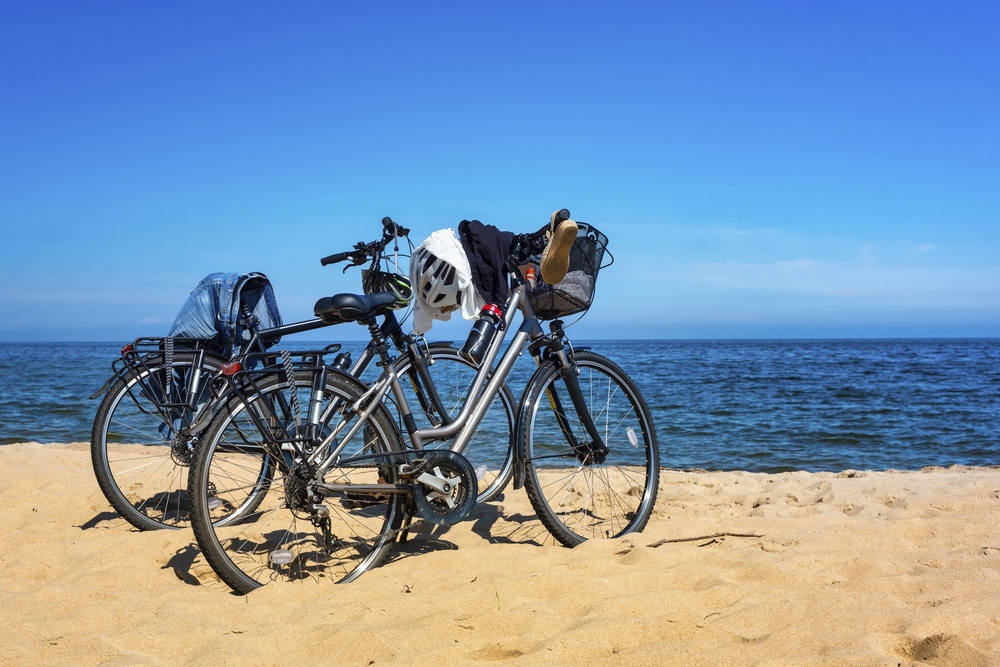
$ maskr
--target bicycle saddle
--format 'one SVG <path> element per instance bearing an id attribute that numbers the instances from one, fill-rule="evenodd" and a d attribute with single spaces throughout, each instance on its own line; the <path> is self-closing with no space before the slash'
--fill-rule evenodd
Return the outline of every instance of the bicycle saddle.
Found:
<path id="1" fill-rule="evenodd" d="M 397 296 L 390 292 L 379 292 L 369 295 L 363 295 L 345 293 L 319 299 L 314 306 L 314 313 L 326 323 L 333 324 L 363 320 L 369 317 L 381 314 L 382 311 L 396 302 Z"/>

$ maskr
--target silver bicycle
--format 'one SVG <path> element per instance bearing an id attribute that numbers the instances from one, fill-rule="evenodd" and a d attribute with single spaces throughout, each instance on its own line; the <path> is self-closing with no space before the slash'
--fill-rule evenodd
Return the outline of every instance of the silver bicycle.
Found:
<path id="1" fill-rule="evenodd" d="M 588 350 L 573 348 L 559 319 L 551 321 L 548 335 L 542 329 L 521 267 L 545 250 L 545 230 L 515 237 L 507 263 L 511 288 L 500 328 L 490 343 L 457 412 L 446 424 L 419 427 L 379 324 L 396 298 L 388 293 L 338 295 L 319 301 L 315 314 L 330 322 L 357 322 L 368 327 L 383 373 L 370 387 L 324 363 L 321 351 L 285 354 L 285 372 L 276 372 L 273 354 L 267 372 L 240 367 L 222 370 L 232 387 L 231 397 L 206 430 L 188 478 L 192 525 L 203 554 L 219 576 L 238 593 L 246 593 L 270 581 L 315 578 L 346 583 L 383 562 L 397 538 L 405 533 L 414 519 L 449 525 L 469 517 L 479 492 L 476 472 L 463 454 L 479 430 L 519 356 L 527 350 L 538 364 L 517 407 L 517 422 L 512 444 L 514 489 L 524 487 L 542 523 L 559 542 L 571 547 L 586 540 L 616 537 L 643 529 L 652 513 L 658 486 L 659 454 L 653 421 L 641 394 L 627 374 L 611 360 Z M 583 253 L 598 231 L 581 224 L 578 240 Z M 428 449 L 429 442 L 448 442 L 447 448 Z M 504 353 L 500 352 L 509 333 L 514 332 Z M 398 419 L 386 406 L 394 403 Z M 405 446 L 401 423 L 411 446 Z"/>

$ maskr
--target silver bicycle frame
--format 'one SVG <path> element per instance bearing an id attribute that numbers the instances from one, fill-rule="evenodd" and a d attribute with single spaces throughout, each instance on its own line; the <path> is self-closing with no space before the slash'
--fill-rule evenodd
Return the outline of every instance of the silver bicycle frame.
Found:
<path id="1" fill-rule="evenodd" d="M 528 341 L 541 337 L 543 333 L 526 296 L 526 285 L 522 284 L 512 290 L 505 313 L 503 330 L 497 332 L 471 385 L 462 409 L 452 422 L 444 426 L 416 430 L 409 436 L 414 449 L 422 451 L 424 441 L 456 436 L 449 450 L 463 454 L 494 398 L 506 379 Z M 360 426 L 374 411 L 389 391 L 393 392 L 401 414 L 405 418 L 411 411 L 400 386 L 394 367 L 388 363 L 379 379 L 351 407 L 360 417 L 332 452 L 326 449 L 343 430 L 343 422 L 328 435 L 310 459 L 311 463 L 322 452 L 328 452 L 317 471 L 318 475 L 323 475 L 331 468 L 348 442 L 356 433 Z M 522 323 L 494 371 L 492 367 L 514 318 L 515 311 L 520 311 L 523 317 Z M 332 403 L 326 408 L 326 414 L 337 407 Z M 492 373 L 488 385 L 485 379 Z M 324 414 L 324 420 L 330 415 Z"/>

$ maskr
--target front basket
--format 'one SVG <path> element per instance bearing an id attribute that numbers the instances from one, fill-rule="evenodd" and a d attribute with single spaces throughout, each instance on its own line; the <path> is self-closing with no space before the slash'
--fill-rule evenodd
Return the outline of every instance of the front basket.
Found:
<path id="1" fill-rule="evenodd" d="M 570 252 L 570 261 L 568 271 L 564 279 L 555 285 L 551 285 L 539 280 L 528 298 L 538 320 L 551 320 L 569 316 L 589 309 L 595 292 L 597 275 L 602 266 L 602 262 L 607 246 L 608 238 L 588 223 L 577 222 L 578 233 Z M 537 264 L 540 258 L 533 258 Z"/>

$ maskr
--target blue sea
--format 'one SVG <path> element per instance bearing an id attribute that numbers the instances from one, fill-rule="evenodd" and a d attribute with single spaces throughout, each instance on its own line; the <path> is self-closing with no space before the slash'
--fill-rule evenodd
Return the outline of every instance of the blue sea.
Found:
<path id="1" fill-rule="evenodd" d="M 870 339 L 862 340 L 584 341 L 575 342 L 613 359 L 630 373 L 641 389 L 652 412 L 660 444 L 662 465 L 669 468 L 776 472 L 789 470 L 916 469 L 929 465 L 1000 465 L 1000 339 Z M 88 441 L 98 400 L 87 400 L 109 375 L 121 343 L 0 343 L 0 445 L 24 441 L 53 442 Z M 509 383 L 519 397 L 531 368 L 525 356 Z M 359 352 L 362 343 L 346 343 L 346 348 Z M 300 342 L 291 347 L 302 349 L 312 345 Z"/>

